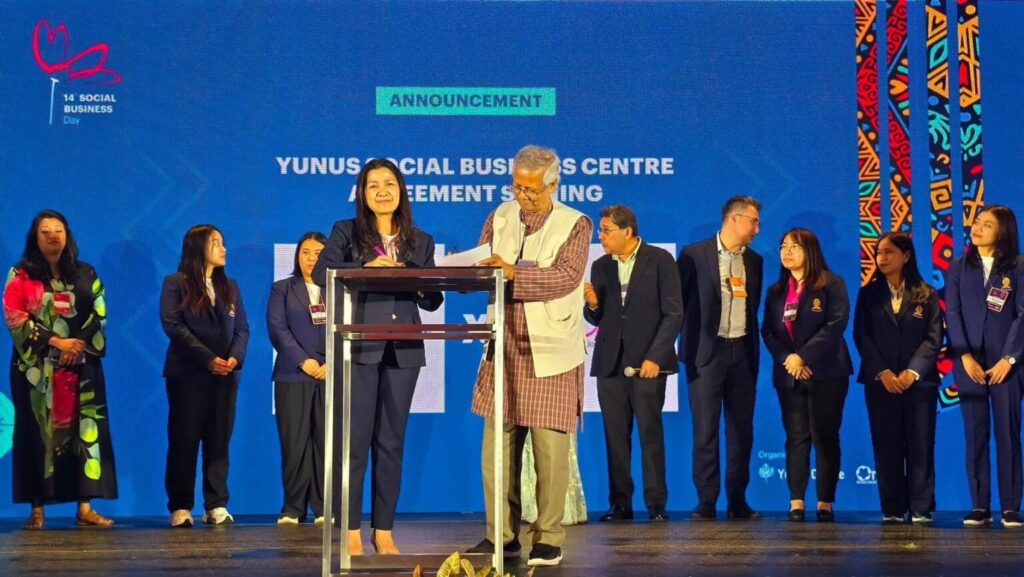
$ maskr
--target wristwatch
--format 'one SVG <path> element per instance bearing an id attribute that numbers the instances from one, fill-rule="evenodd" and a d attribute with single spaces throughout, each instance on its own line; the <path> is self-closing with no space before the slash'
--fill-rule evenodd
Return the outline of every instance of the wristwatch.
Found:
<path id="1" fill-rule="evenodd" d="M 1001 359 L 1005 360 L 1012 366 L 1016 364 L 1016 358 L 1012 355 L 1006 355 Z"/>

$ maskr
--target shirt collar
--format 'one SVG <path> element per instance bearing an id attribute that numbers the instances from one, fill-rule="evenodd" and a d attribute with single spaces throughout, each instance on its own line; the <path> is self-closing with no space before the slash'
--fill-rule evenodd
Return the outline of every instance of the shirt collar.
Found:
<path id="1" fill-rule="evenodd" d="M 717 248 L 719 254 L 742 255 L 745 251 L 747 247 L 745 246 L 741 247 L 739 251 L 734 253 L 727 250 L 722 242 L 721 237 L 721 232 L 719 231 L 716 235 Z"/>
<path id="2" fill-rule="evenodd" d="M 638 242 L 636 246 L 632 252 L 625 259 L 621 258 L 617 255 L 612 255 L 613 260 L 620 262 L 627 263 L 632 261 L 635 259 L 640 247 L 643 243 L 642 238 L 638 238 Z"/>

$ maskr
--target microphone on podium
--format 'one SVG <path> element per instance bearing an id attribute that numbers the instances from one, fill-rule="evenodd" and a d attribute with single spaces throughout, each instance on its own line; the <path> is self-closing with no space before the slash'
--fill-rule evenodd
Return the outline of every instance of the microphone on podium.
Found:
<path id="1" fill-rule="evenodd" d="M 640 371 L 640 368 L 634 367 L 624 367 L 623 374 L 627 377 L 633 377 L 639 375 Z M 672 371 L 664 370 L 659 370 L 659 375 L 664 374 L 670 374 Z"/>

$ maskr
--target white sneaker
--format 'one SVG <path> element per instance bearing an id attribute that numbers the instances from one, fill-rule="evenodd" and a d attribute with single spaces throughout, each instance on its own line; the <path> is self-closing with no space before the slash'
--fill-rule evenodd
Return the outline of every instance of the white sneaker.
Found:
<path id="1" fill-rule="evenodd" d="M 207 524 L 218 525 L 229 525 L 234 523 L 234 519 L 230 514 L 225 507 L 218 507 L 209 511 L 203 516 L 202 521 Z"/>
<path id="2" fill-rule="evenodd" d="M 296 517 L 294 517 L 283 515 L 278 518 L 277 523 L 279 525 L 298 525 L 300 520 Z"/>
<path id="3" fill-rule="evenodd" d="M 173 512 L 170 518 L 169 526 L 173 528 L 189 528 L 193 527 L 193 518 L 189 510 L 181 509 Z"/>
<path id="4" fill-rule="evenodd" d="M 322 526 L 324 523 L 324 516 L 322 515 L 320 516 L 315 517 L 314 524 L 318 526 Z"/>

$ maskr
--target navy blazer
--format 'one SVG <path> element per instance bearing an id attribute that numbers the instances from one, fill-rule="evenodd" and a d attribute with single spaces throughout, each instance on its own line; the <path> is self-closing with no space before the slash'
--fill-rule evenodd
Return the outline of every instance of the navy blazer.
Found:
<path id="1" fill-rule="evenodd" d="M 794 388 L 795 380 L 784 368 L 785 359 L 792 353 L 798 354 L 811 369 L 813 374 L 810 382 L 844 379 L 853 373 L 851 358 L 843 334 L 848 324 L 850 310 L 848 294 L 843 279 L 832 273 L 827 273 L 828 279 L 823 288 L 816 290 L 805 289 L 798 302 L 797 317 L 793 323 L 794 334 L 791 338 L 783 321 L 783 314 L 788 288 L 784 286 L 778 291 L 770 290 L 765 302 L 765 312 L 762 333 L 765 344 L 773 358 L 773 383 L 778 388 Z"/>
<path id="2" fill-rule="evenodd" d="M 954 362 L 954 371 L 958 388 L 962 393 L 983 393 L 986 386 L 976 384 L 967 376 L 961 361 L 961 356 L 969 351 L 985 370 L 990 368 L 1003 356 L 1011 355 L 1018 361 L 1011 374 L 1018 372 L 1020 363 L 1024 362 L 1024 268 L 1024 258 L 1018 257 L 1013 267 L 1003 271 L 992 271 L 988 283 L 984 282 L 983 269 L 968 264 L 964 256 L 952 262 L 946 274 L 946 312 L 950 343 L 950 354 Z M 1010 288 L 1010 295 L 1001 312 L 989 311 L 986 302 L 988 291 L 991 286 Z"/>
<path id="3" fill-rule="evenodd" d="M 433 312 L 440 307 L 443 301 L 443 294 L 439 292 L 426 292 L 421 295 L 414 292 L 391 293 L 363 292 L 359 293 L 353 322 L 361 324 L 417 324 L 421 323 L 418 308 Z M 336 222 L 314 268 L 313 275 L 314 281 L 322 287 L 326 287 L 326 272 L 328 268 L 359 268 L 378 257 L 376 253 L 368 255 L 359 254 L 355 236 L 355 219 L 348 219 Z M 434 242 L 432 237 L 419 229 L 414 229 L 415 243 L 413 254 L 405 260 L 407 266 L 424 267 L 434 267 Z M 399 367 L 425 366 L 424 343 L 419 340 L 392 341 Z M 357 341 L 352 342 L 353 361 L 364 364 L 379 363 L 383 357 L 386 341 Z"/>
<path id="4" fill-rule="evenodd" d="M 710 239 L 684 247 L 678 257 L 677 262 L 681 283 L 684 312 L 677 360 L 686 364 L 688 376 L 691 380 L 696 376 L 698 368 L 706 365 L 711 361 L 721 322 L 722 292 L 716 233 Z M 760 349 L 758 341 L 758 311 L 762 294 L 763 258 L 748 246 L 743 255 L 748 296 L 746 325 L 747 333 L 745 340 L 751 373 L 756 378 L 758 373 Z"/>
<path id="5" fill-rule="evenodd" d="M 682 308 L 680 282 L 672 255 L 663 249 L 641 242 L 628 284 L 625 303 L 622 302 L 617 261 L 610 255 L 604 255 L 595 261 L 591 269 L 591 281 L 598 296 L 600 305 L 596 311 L 584 304 L 584 317 L 593 325 L 599 327 L 592 359 L 591 375 L 597 377 L 613 377 L 620 349 L 624 366 L 639 368 L 645 359 L 654 362 L 666 373 L 675 373 L 678 368 L 674 345 L 682 320 Z"/>
<path id="6" fill-rule="evenodd" d="M 165 378 L 182 379 L 220 379 L 237 384 L 245 359 L 249 334 L 249 327 L 241 293 L 234 280 L 228 279 L 236 294 L 236 304 L 230 308 L 222 298 L 212 307 L 207 307 L 198 315 L 182 307 L 183 295 L 182 278 L 178 272 L 166 277 L 163 282 L 160 301 L 161 323 L 170 340 L 166 354 L 163 374 Z M 224 376 L 213 375 L 209 370 L 210 363 L 217 357 L 227 360 L 232 356 L 239 362 L 234 371 Z"/>
<path id="7" fill-rule="evenodd" d="M 267 312 L 267 324 L 269 337 L 274 348 L 277 353 L 272 378 L 276 382 L 309 382 L 313 378 L 300 369 L 300 365 L 308 359 L 313 359 L 322 365 L 325 361 L 325 325 L 314 325 L 311 319 L 309 294 L 302 276 L 296 275 L 277 281 L 272 286 Z"/>
<path id="8" fill-rule="evenodd" d="M 941 309 L 936 292 L 932 289 L 926 303 L 911 303 L 905 295 L 899 313 L 894 313 L 890 293 L 886 281 L 882 279 L 873 281 L 860 289 L 854 319 L 854 341 L 862 360 L 858 380 L 862 384 L 880 383 L 876 377 L 888 369 L 898 376 L 905 369 L 913 370 L 921 376 L 914 386 L 937 386 L 940 381 L 937 363 L 943 340 L 943 322 Z"/>

